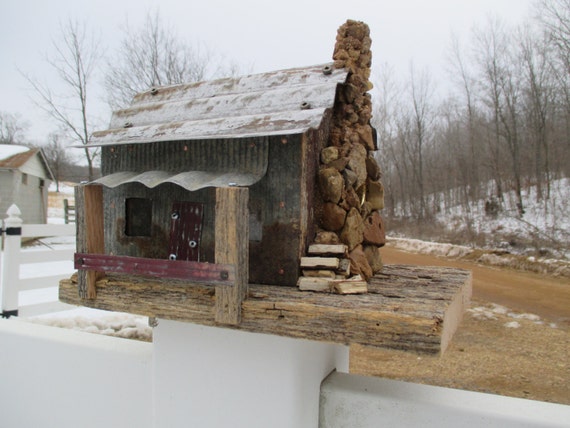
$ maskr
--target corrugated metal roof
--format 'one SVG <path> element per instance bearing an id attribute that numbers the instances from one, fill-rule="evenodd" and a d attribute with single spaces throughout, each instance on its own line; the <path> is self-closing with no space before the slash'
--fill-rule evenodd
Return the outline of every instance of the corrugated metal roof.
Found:
<path id="1" fill-rule="evenodd" d="M 129 108 L 113 112 L 109 130 L 95 132 L 88 145 L 96 146 L 115 145 L 164 141 L 197 140 L 217 138 L 235 138 L 297 134 L 319 126 L 326 110 L 333 107 L 337 85 L 346 81 L 348 71 L 340 69 L 333 69 L 332 64 L 325 64 L 233 78 L 158 88 L 138 94 Z"/>

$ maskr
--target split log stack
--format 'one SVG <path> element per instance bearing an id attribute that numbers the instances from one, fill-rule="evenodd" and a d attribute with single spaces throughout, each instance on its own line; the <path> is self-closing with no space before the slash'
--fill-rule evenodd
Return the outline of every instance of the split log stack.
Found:
<path id="1" fill-rule="evenodd" d="M 382 218 L 378 212 L 384 208 L 384 189 L 380 180 L 382 172 L 373 155 L 377 148 L 375 131 L 370 124 L 372 112 L 370 72 L 372 55 L 369 26 L 362 22 L 349 20 L 338 29 L 333 55 L 334 67 L 350 70 L 347 81 L 338 91 L 328 145 L 321 151 L 318 184 L 320 199 L 317 216 L 319 222 L 314 244 L 309 247 L 308 256 L 303 258 L 301 264 L 303 276 L 299 278 L 298 287 L 303 290 L 345 293 L 366 293 L 366 281 L 382 269 L 382 261 L 379 248 L 385 244 L 385 232 Z"/>

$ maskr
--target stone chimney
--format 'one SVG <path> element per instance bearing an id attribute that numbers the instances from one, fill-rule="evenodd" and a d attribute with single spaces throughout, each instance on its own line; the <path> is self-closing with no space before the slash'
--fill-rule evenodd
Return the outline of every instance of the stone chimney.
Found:
<path id="1" fill-rule="evenodd" d="M 318 229 L 314 242 L 309 248 L 309 256 L 302 260 L 303 275 L 298 284 L 301 289 L 315 291 L 366 292 L 366 280 L 382 269 L 382 261 L 379 249 L 385 244 L 385 230 L 379 211 L 384 208 L 384 190 L 381 181 L 381 171 L 373 155 L 376 148 L 376 134 L 370 123 L 372 115 L 371 88 L 370 78 L 372 53 L 369 27 L 363 22 L 349 20 L 338 29 L 333 55 L 334 67 L 350 70 L 347 81 L 338 91 L 328 145 L 321 151 L 318 180 L 321 202 L 317 215 Z M 337 258 L 339 267 L 335 268 L 336 262 L 326 261 Z"/>

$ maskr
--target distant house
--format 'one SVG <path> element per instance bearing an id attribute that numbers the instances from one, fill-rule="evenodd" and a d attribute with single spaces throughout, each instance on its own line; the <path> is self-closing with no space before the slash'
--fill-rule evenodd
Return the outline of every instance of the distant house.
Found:
<path id="1" fill-rule="evenodd" d="M 40 149 L 30 148 L 18 145 L 8 145 L 0 144 L 0 218 L 4 220 L 8 208 L 13 204 L 17 205 L 21 211 L 24 223 L 38 224 L 47 222 L 47 215 L 48 189 L 50 184 L 54 179 L 43 153 Z"/>

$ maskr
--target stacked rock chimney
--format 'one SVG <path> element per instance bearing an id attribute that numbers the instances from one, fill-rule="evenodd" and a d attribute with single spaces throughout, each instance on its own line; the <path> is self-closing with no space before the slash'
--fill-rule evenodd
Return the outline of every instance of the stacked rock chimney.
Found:
<path id="1" fill-rule="evenodd" d="M 344 258 L 350 260 L 350 277 L 358 276 L 365 281 L 383 268 L 379 249 L 385 244 L 385 234 L 383 222 L 379 213 L 384 207 L 384 190 L 381 181 L 381 171 L 373 155 L 377 148 L 375 131 L 370 124 L 372 113 L 371 89 L 372 85 L 370 80 L 372 53 L 369 27 L 363 22 L 349 20 L 338 29 L 333 56 L 334 67 L 349 70 L 347 81 L 338 91 L 334 111 L 333 123 L 330 133 L 328 144 L 321 152 L 318 176 L 318 182 L 322 204 L 318 213 L 318 230 L 314 244 L 321 245 L 345 245 Z"/>

